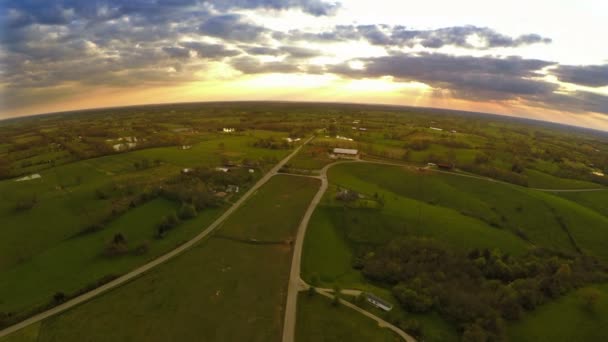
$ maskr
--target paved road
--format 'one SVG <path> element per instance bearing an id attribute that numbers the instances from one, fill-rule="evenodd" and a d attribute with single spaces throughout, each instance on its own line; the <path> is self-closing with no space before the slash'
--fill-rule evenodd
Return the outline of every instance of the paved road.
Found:
<path id="1" fill-rule="evenodd" d="M 301 278 L 301 260 L 302 248 L 309 221 L 315 209 L 320 202 L 328 187 L 327 172 L 329 168 L 339 164 L 357 162 L 357 161 L 344 160 L 332 163 L 324 167 L 321 171 L 319 176 L 308 176 L 321 179 L 322 184 L 317 193 L 311 202 L 299 226 L 295 242 L 292 260 L 285 311 L 282 342 L 293 342 L 295 339 L 295 332 L 297 316 L 297 298 L 299 292 L 308 289 L 309 285 L 304 282 Z M 377 321 L 381 327 L 385 327 L 391 329 L 401 336 L 408 342 L 415 342 L 415 339 L 400 329 L 376 316 L 346 301 L 342 301 L 343 304 Z M 328 297 L 333 298 L 328 289 L 318 289 L 318 292 Z M 359 294 L 361 291 L 353 290 L 347 290 L 354 294 Z"/>
<path id="2" fill-rule="evenodd" d="M 217 228 L 233 213 L 254 193 L 273 176 L 299 151 L 301 147 L 309 142 L 313 138 L 311 137 L 278 163 L 251 188 L 206 229 L 190 240 L 171 251 L 131 271 L 116 279 L 93 290 L 81 295 L 53 308 L 33 316 L 21 322 L 0 331 L 0 338 L 66 310 L 91 299 L 96 296 L 125 283 L 141 275 L 151 269 L 169 260 L 190 248 L 199 242 L 211 233 Z"/>

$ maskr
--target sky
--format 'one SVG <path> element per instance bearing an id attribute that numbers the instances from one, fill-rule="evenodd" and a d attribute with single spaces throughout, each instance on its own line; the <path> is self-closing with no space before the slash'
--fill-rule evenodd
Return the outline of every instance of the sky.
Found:
<path id="1" fill-rule="evenodd" d="M 0 0 L 0 119 L 58 111 L 140 104 L 207 101 L 265 100 L 376 103 L 444 108 L 495 113 L 608 130 L 608 2 L 604 0 L 513 0 L 507 1 L 477 0 L 429 0 L 419 1 L 383 0 Z"/>

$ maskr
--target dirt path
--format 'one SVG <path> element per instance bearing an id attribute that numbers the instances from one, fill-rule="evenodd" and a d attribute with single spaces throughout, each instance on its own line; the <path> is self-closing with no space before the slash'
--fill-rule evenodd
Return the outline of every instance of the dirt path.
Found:
<path id="1" fill-rule="evenodd" d="M 52 316 L 62 312 L 91 299 L 109 290 L 119 286 L 141 275 L 151 269 L 167 261 L 189 249 L 206 237 L 216 229 L 250 197 L 254 193 L 273 176 L 306 144 L 313 138 L 311 137 L 299 146 L 277 164 L 267 173 L 252 187 L 207 228 L 190 240 L 171 251 L 119 277 L 112 281 L 48 310 L 35 315 L 27 319 L 0 331 L 0 338 Z"/>

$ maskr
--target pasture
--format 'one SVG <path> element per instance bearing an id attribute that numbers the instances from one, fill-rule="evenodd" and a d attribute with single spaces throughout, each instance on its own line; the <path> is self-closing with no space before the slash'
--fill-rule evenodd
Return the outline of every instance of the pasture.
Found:
<path id="1" fill-rule="evenodd" d="M 578 341 L 605 341 L 608 324 L 608 285 L 603 285 L 589 286 L 577 290 L 553 302 L 545 304 L 532 313 L 528 314 L 519 322 L 508 326 L 508 336 L 513 341 L 557 342 Z M 599 295 L 596 303 L 591 308 L 585 303 L 584 294 L 591 289 L 595 289 Z"/>
<path id="2" fill-rule="evenodd" d="M 237 340 L 260 341 L 279 340 L 281 332 L 292 248 L 290 243 L 283 241 L 272 243 L 257 243 L 263 241 L 293 238 L 299 221 L 320 182 L 314 179 L 281 175 L 274 177 L 265 185 L 241 208 L 230 217 L 215 235 L 178 257 L 137 279 L 125 285 L 65 313 L 42 322 L 37 341 L 65 341 L 138 340 L 155 341 L 178 340 Z M 283 215 L 258 215 L 270 205 L 278 203 L 291 219 L 286 221 Z M 249 237 L 255 237 L 258 241 L 249 241 Z"/>
<path id="3" fill-rule="evenodd" d="M 182 167 L 207 166 L 212 167 L 218 165 L 228 156 L 239 162 L 246 156 L 252 161 L 259 161 L 260 168 L 253 178 L 260 177 L 264 169 L 289 151 L 264 149 L 251 146 L 257 138 L 277 135 L 269 132 L 253 132 L 242 135 L 214 135 L 187 150 L 171 147 L 150 149 L 117 154 L 65 164 L 40 172 L 42 178 L 23 182 L 8 180 L 0 181 L 0 284 L 0 312 L 10 312 L 19 316 L 50 302 L 54 294 L 60 292 L 70 295 L 103 279 L 119 275 L 173 248 L 203 230 L 223 209 L 205 209 L 195 220 L 182 223 L 164 239 L 155 239 L 156 228 L 163 216 L 179 209 L 179 204 L 159 199 L 131 209 L 127 204 L 141 193 L 158 187 L 165 179 L 178 175 Z M 125 235 L 130 249 L 145 244 L 147 251 L 141 255 L 126 255 L 110 258 L 101 256 L 105 246 L 117 232 Z M 126 208 L 125 212 L 112 219 L 100 230 L 82 233 L 89 227 L 112 216 L 118 205 Z M 144 159 L 163 161 L 146 169 L 136 169 L 133 164 Z M 98 198 L 96 192 L 101 189 L 121 189 L 108 191 L 121 193 L 120 197 Z M 14 208 L 24 201 L 35 201 L 34 206 L 23 211 Z"/>
<path id="4" fill-rule="evenodd" d="M 311 296 L 305 293 L 300 293 L 298 299 L 296 333 L 295 342 L 332 342 L 349 341 L 392 342 L 401 341 L 401 338 L 389 329 L 380 328 L 376 322 L 351 309 L 341 305 L 335 306 L 331 304 L 331 300 L 318 294 Z"/>

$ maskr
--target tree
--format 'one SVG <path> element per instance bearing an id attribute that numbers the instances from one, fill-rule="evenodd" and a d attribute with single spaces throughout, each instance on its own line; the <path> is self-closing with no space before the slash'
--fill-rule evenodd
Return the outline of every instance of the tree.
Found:
<path id="1" fill-rule="evenodd" d="M 418 293 L 412 289 L 408 288 L 403 284 L 399 284 L 393 288 L 393 292 L 399 301 L 408 311 L 416 313 L 421 313 L 428 312 L 432 307 L 433 303 L 431 298 L 423 294 Z"/>
<path id="2" fill-rule="evenodd" d="M 465 342 L 484 342 L 488 340 L 488 335 L 487 333 L 479 324 L 475 323 L 476 324 L 469 325 L 465 330 L 462 336 L 462 341 Z"/>
<path id="3" fill-rule="evenodd" d="M 64 303 L 67 298 L 67 296 L 62 292 L 56 292 L 53 296 L 53 301 L 56 303 Z"/>
<path id="4" fill-rule="evenodd" d="M 197 212 L 195 207 L 191 204 L 183 203 L 179 211 L 178 215 L 180 219 L 185 220 L 191 219 L 197 216 Z"/>

